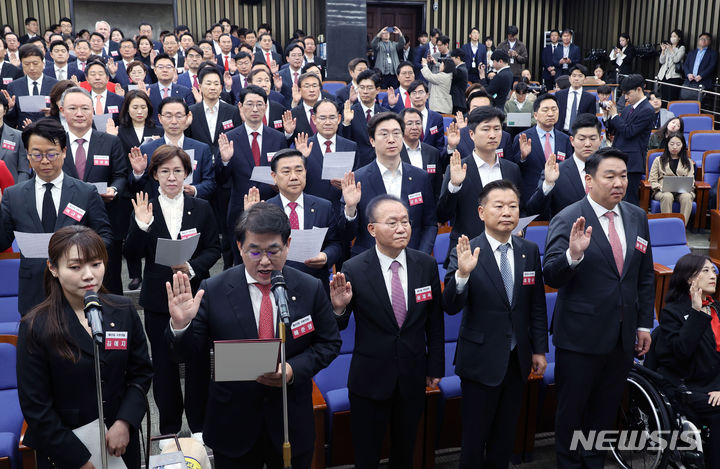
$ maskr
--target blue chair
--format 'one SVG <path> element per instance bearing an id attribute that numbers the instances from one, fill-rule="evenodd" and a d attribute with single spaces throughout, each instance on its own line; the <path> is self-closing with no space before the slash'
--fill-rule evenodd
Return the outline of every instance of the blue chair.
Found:
<path id="1" fill-rule="evenodd" d="M 670 101 L 667 108 L 671 112 L 676 116 L 679 116 L 683 114 L 700 114 L 700 101 Z"/>
<path id="2" fill-rule="evenodd" d="M 689 139 L 687 140 L 691 158 L 694 160 L 697 168 L 701 168 L 703 155 L 707 151 L 720 149 L 720 131 L 710 130 L 697 130 L 690 133 Z"/>
<path id="3" fill-rule="evenodd" d="M 5 335 L 16 335 L 21 317 L 18 310 L 18 290 L 19 280 L 18 273 L 19 271 L 20 259 L 2 259 L 0 262 L 0 293 L 0 334 Z"/>
<path id="4" fill-rule="evenodd" d="M 323 90 L 333 95 L 336 95 L 337 91 L 343 88 L 347 85 L 344 81 L 324 81 L 322 85 Z"/>
<path id="5" fill-rule="evenodd" d="M 387 99 L 387 91 L 381 91 L 377 94 L 376 99 L 376 101 L 381 104 Z"/>
<path id="6" fill-rule="evenodd" d="M 650 240 L 654 262 L 673 269 L 679 258 L 691 252 L 687 244 L 685 225 L 682 216 L 675 214 L 662 214 L 662 216 L 652 215 L 648 217 Z M 635 246 L 628 246 L 627 249 L 635 249 Z"/>
<path id="7" fill-rule="evenodd" d="M 443 132 L 446 132 L 451 123 L 454 121 L 455 117 L 451 116 L 447 116 L 443 115 Z"/>
<path id="8" fill-rule="evenodd" d="M 687 141 L 691 132 L 698 130 L 713 130 L 714 126 L 713 116 L 708 114 L 685 114 L 679 116 L 683 122 L 684 136 Z"/>
<path id="9" fill-rule="evenodd" d="M 554 384 L 555 347 L 551 338 L 548 343 L 549 349 L 546 359 L 548 363 L 546 370 L 543 376 L 543 383 L 546 385 Z M 546 296 L 546 305 L 547 309 L 548 327 L 552 323 L 552 319 L 557 296 L 557 292 L 550 292 L 545 294 Z"/>
<path id="10" fill-rule="evenodd" d="M 343 412 L 349 415 L 350 411 L 349 397 L 348 393 L 347 382 L 352 353 L 345 353 L 337 356 L 329 366 L 316 374 L 314 380 L 324 399 L 327 405 L 327 409 L 325 415 L 325 427 L 326 443 L 330 443 L 333 439 L 333 426 L 336 414 Z"/>
<path id="11" fill-rule="evenodd" d="M 16 375 L 16 348 L 13 340 L 9 338 L 9 344 L 0 339 L 0 363 L 4 363 L 0 370 L 0 416 L 0 458 L 9 458 L 12 469 L 18 469 L 22 467 L 20 459 L 19 445 L 24 419 L 19 405 Z"/>
<path id="12" fill-rule="evenodd" d="M 541 263 L 544 255 L 545 246 L 548 228 L 548 222 L 532 222 L 526 229 L 524 234 L 524 238 L 533 242 L 538 245 L 539 251 L 541 258 Z"/>
<path id="13" fill-rule="evenodd" d="M 462 311 L 457 314 L 453 315 L 444 314 L 444 324 L 445 342 L 456 342 L 458 339 L 459 331 L 462 321 L 463 313 Z M 447 368 L 446 370 L 446 376 L 448 375 Z"/>
<path id="14" fill-rule="evenodd" d="M 446 270 L 443 266 L 445 260 L 448 254 L 448 250 L 450 241 L 450 233 L 439 233 L 436 237 L 435 243 L 433 249 L 433 254 L 437 262 L 438 266 L 439 276 L 441 283 L 445 280 Z"/>

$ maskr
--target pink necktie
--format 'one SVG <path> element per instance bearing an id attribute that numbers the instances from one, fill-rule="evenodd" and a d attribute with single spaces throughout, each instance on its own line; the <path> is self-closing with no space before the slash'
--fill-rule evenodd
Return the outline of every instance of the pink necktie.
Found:
<path id="1" fill-rule="evenodd" d="M 544 154 L 546 161 L 552 153 L 552 151 L 550 143 L 550 137 L 549 132 L 545 134 Z"/>
<path id="2" fill-rule="evenodd" d="M 298 80 L 298 72 L 293 72 L 293 83 L 296 84 L 297 84 Z"/>
<path id="3" fill-rule="evenodd" d="M 270 296 L 271 285 L 263 285 L 256 283 L 255 286 L 261 291 L 262 295 L 258 325 L 258 339 L 267 339 L 274 338 L 274 330 L 273 319 L 272 304 Z"/>
<path id="4" fill-rule="evenodd" d="M 96 95 L 96 99 L 95 112 L 96 115 L 102 115 L 104 110 L 101 101 L 102 95 Z"/>
<path id="5" fill-rule="evenodd" d="M 167 98 L 169 95 L 169 90 L 168 88 L 164 88 L 163 91 L 163 98 Z"/>
<path id="6" fill-rule="evenodd" d="M 194 88 L 199 89 L 199 84 L 197 75 L 193 75 L 193 86 Z"/>
<path id="7" fill-rule="evenodd" d="M 400 265 L 399 261 L 393 261 L 390 267 L 392 271 L 391 286 L 391 301 L 394 314 L 399 327 L 401 328 L 404 322 L 407 312 L 405 302 L 405 297 L 398 272 Z"/>
<path id="8" fill-rule="evenodd" d="M 300 229 L 299 224 L 299 220 L 298 215 L 296 211 L 296 208 L 298 204 L 295 202 L 289 202 L 288 205 L 289 206 L 291 211 L 289 216 L 290 226 L 291 224 L 291 229 Z"/>
<path id="9" fill-rule="evenodd" d="M 315 134 L 317 133 L 317 128 L 313 121 L 312 117 L 314 114 L 314 110 L 311 109 L 310 112 L 311 118 L 309 119 L 309 123 L 312 133 Z"/>
<path id="10" fill-rule="evenodd" d="M 624 262 L 620 238 L 616 230 L 614 221 L 615 213 L 609 210 L 604 216 L 609 220 L 608 236 L 617 268 L 620 275 L 622 275 Z"/>
<path id="11" fill-rule="evenodd" d="M 83 145 L 86 141 L 81 138 L 76 140 L 78 145 L 75 154 L 75 164 L 79 179 L 85 181 L 84 173 L 85 175 L 86 159 L 87 159 L 85 150 Z"/>

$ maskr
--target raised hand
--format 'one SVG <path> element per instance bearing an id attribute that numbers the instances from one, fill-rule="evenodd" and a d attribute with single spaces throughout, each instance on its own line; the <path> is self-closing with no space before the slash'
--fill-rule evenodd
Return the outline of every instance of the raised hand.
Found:
<path id="1" fill-rule="evenodd" d="M 137 87 L 138 91 L 141 91 L 149 95 L 146 83 L 142 80 L 136 84 L 138 88 Z"/>
<path id="2" fill-rule="evenodd" d="M 279 67 L 276 61 L 275 60 L 271 60 L 270 67 L 272 73 L 274 74 L 279 72 Z"/>
<path id="3" fill-rule="evenodd" d="M 244 195 L 244 210 L 249 210 L 252 206 L 261 201 L 259 189 L 258 190 L 256 186 L 251 187 L 246 195 Z"/>
<path id="4" fill-rule="evenodd" d="M 354 172 L 349 172 L 344 175 L 342 183 L 342 192 L 346 207 L 345 208 L 345 213 L 350 217 L 354 217 L 356 213 L 356 208 L 361 199 L 361 183 L 359 182 L 355 183 Z"/>
<path id="5" fill-rule="evenodd" d="M 453 186 L 459 186 L 463 183 L 466 176 L 467 168 L 467 163 L 463 164 L 461 161 L 461 157 L 459 152 L 456 149 L 450 157 L 450 181 Z"/>
<path id="6" fill-rule="evenodd" d="M 344 273 L 336 273 L 330 282 L 330 297 L 333 308 L 337 314 L 341 314 L 342 312 L 350 302 L 353 296 L 351 283 L 345 279 Z"/>
<path id="7" fill-rule="evenodd" d="M 197 88 L 193 86 L 192 88 L 191 86 L 191 91 L 196 102 L 198 102 L 198 103 L 202 101 L 202 95 L 201 91 Z"/>
<path id="8" fill-rule="evenodd" d="M 115 121 L 111 118 L 107 118 L 106 129 L 106 133 L 116 136 L 118 135 L 118 129 L 114 122 Z"/>
<path id="9" fill-rule="evenodd" d="M 463 278 L 467 278 L 476 266 L 479 258 L 480 251 L 480 247 L 476 247 L 473 251 L 471 248 L 469 238 L 465 235 L 463 235 L 458 239 L 458 243 L 456 248 L 457 256 L 458 269 L 457 269 L 459 277 Z"/>
<path id="10" fill-rule="evenodd" d="M 279 91 L 282 89 L 283 81 L 282 76 L 276 71 L 274 72 L 273 73 L 273 83 L 275 90 Z"/>
<path id="11" fill-rule="evenodd" d="M 228 65 L 228 70 L 231 74 L 235 74 L 237 71 L 237 65 L 235 61 L 233 60 L 229 60 Z"/>
<path id="12" fill-rule="evenodd" d="M 22 123 L 22 127 L 23 129 L 32 123 L 32 120 L 28 118 L 25 118 Z"/>
<path id="13" fill-rule="evenodd" d="M 313 142 L 308 143 L 308 138 L 309 138 L 307 134 L 301 131 L 295 139 L 295 148 L 303 154 L 303 156 L 307 158 L 310 154 L 313 146 Z"/>
<path id="14" fill-rule="evenodd" d="M 354 117 L 354 111 L 352 108 L 352 99 L 345 101 L 343 111 L 343 125 L 350 125 Z M 351 94 L 353 89 L 351 86 Z"/>
<path id="15" fill-rule="evenodd" d="M 139 221 L 145 224 L 150 224 L 152 220 L 153 216 L 153 210 L 152 203 L 149 203 L 149 195 L 142 191 L 141 191 L 136 194 L 136 198 L 131 200 L 132 205 L 134 210 L 135 216 Z"/>
<path id="16" fill-rule="evenodd" d="M 125 90 L 120 85 L 116 85 L 115 90 L 115 94 L 117 94 L 119 96 L 124 97 L 125 95 Z"/>
<path id="17" fill-rule="evenodd" d="M 588 226 L 586 230 L 585 226 L 586 222 L 584 217 L 579 217 L 574 223 L 571 229 L 569 240 L 569 248 L 571 259 L 575 261 L 580 259 L 589 245 L 591 239 L 592 227 Z"/>
<path id="18" fill-rule="evenodd" d="M 293 84 L 292 87 L 292 107 L 293 107 L 297 106 L 300 102 L 302 98 L 299 86 L 297 84 Z"/>
<path id="19" fill-rule="evenodd" d="M 234 142 L 230 141 L 224 133 L 220 133 L 218 139 L 219 152 L 221 157 L 222 162 L 226 163 L 230 161 L 234 154 Z"/>
<path id="20" fill-rule="evenodd" d="M 140 174 L 144 173 L 147 167 L 147 155 L 142 153 L 139 147 L 132 147 L 130 152 L 128 156 L 129 158 L 132 169 L 135 174 Z"/>
<path id="21" fill-rule="evenodd" d="M 518 138 L 519 148 L 520 148 L 521 158 L 524 161 L 528 157 L 531 152 L 532 148 L 532 141 L 525 133 L 521 133 Z"/>
<path id="22" fill-rule="evenodd" d="M 168 307 L 171 318 L 171 325 L 174 330 L 182 329 L 188 325 L 197 314 L 203 296 L 205 291 L 201 289 L 197 293 L 193 299 L 189 277 L 185 273 L 179 272 L 173 273 L 173 283 L 166 282 L 166 288 L 168 300 Z"/>
<path id="23" fill-rule="evenodd" d="M 559 177 L 559 165 L 557 162 L 555 154 L 551 154 L 546 161 L 544 170 L 545 180 L 548 184 L 554 184 Z"/>
<path id="24" fill-rule="evenodd" d="M 3 89 L 2 92 L 1 90 L 3 96 L 4 96 L 8 103 L 8 110 L 14 108 L 16 101 L 16 97 L 15 95 L 11 96 L 9 95 L 8 91 Z"/>
<path id="25" fill-rule="evenodd" d="M 702 306 L 702 302 L 703 298 L 702 289 L 698 286 L 697 281 L 697 275 L 692 281 L 689 292 L 691 297 L 692 305 L 693 309 L 699 311 L 703 311 Z"/>
<path id="26" fill-rule="evenodd" d="M 388 87 L 387 92 L 387 97 L 390 108 L 392 108 L 397 104 L 399 97 L 399 92 L 397 95 L 393 87 Z"/>
<path id="27" fill-rule="evenodd" d="M 108 58 L 108 59 L 106 64 L 108 69 L 112 76 L 113 76 L 117 73 L 118 69 L 118 65 L 114 60 L 113 58 Z"/>
<path id="28" fill-rule="evenodd" d="M 229 71 L 225 71 L 223 75 L 223 80 L 224 86 L 226 90 L 230 90 L 232 87 L 232 76 Z"/>
<path id="29" fill-rule="evenodd" d="M 459 110 L 456 114 L 456 120 L 458 128 L 459 129 L 461 129 L 467 126 L 467 120 L 463 112 Z"/>
<path id="30" fill-rule="evenodd" d="M 153 49 L 150 53 L 150 63 L 153 64 L 155 63 L 155 58 L 156 58 L 158 54 L 158 50 L 157 49 Z"/>
<path id="31" fill-rule="evenodd" d="M 452 122 L 446 131 L 447 143 L 448 150 L 449 149 L 455 150 L 459 144 L 461 139 L 460 130 L 458 123 Z"/>
<path id="32" fill-rule="evenodd" d="M 293 134 L 295 130 L 296 126 L 296 119 L 292 116 L 292 112 L 289 110 L 284 112 L 282 116 L 283 126 L 284 132 L 287 134 Z"/>

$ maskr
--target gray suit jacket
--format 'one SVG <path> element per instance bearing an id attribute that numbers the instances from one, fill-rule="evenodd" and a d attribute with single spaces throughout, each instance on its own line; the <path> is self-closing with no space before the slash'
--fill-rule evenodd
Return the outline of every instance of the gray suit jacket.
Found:
<path id="1" fill-rule="evenodd" d="M 0 160 L 4 161 L 12 175 L 16 184 L 23 181 L 28 180 L 31 176 L 29 164 L 26 154 L 26 150 L 22 141 L 21 132 L 6 124 L 2 126 L 2 133 L 0 137 Z"/>

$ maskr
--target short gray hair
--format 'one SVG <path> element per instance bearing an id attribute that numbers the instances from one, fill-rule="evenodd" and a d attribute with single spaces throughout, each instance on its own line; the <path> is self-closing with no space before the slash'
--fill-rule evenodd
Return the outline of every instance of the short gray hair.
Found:
<path id="1" fill-rule="evenodd" d="M 64 106 L 64 101 L 67 95 L 77 93 L 85 95 L 92 103 L 92 97 L 91 93 L 80 87 L 76 86 L 66 89 L 61 96 L 60 101 L 60 106 Z"/>

